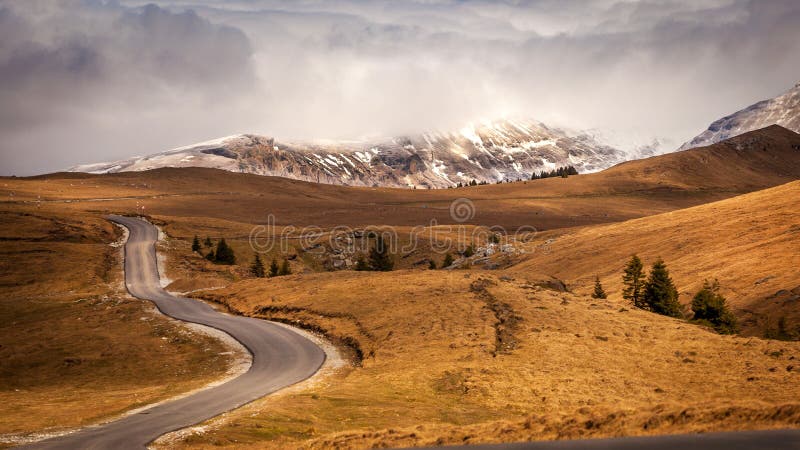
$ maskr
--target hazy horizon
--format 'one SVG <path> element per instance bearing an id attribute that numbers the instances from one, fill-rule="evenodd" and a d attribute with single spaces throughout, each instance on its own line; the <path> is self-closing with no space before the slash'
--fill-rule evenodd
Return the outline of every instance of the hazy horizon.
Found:
<path id="1" fill-rule="evenodd" d="M 573 129 L 597 129 L 623 141 L 663 140 L 671 150 L 705 129 L 713 120 L 790 89 L 800 77 L 800 1 L 709 0 L 700 2 L 595 0 L 590 2 L 538 1 L 359 1 L 317 2 L 176 0 L 154 2 L 50 1 L 0 2 L 0 111 L 2 175 L 28 175 L 59 170 L 77 164 L 105 161 L 156 152 L 237 133 L 265 134 L 282 139 L 350 139 L 434 130 L 456 130 L 470 121 L 518 115 Z"/>

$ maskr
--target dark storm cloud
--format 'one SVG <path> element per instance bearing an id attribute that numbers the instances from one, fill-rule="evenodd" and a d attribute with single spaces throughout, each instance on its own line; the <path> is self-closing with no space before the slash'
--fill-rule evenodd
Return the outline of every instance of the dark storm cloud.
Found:
<path id="1" fill-rule="evenodd" d="M 155 151 L 236 132 L 253 132 L 293 138 L 346 138 L 430 129 L 453 129 L 470 120 L 517 114 L 571 127 L 613 130 L 621 142 L 662 137 L 674 148 L 720 116 L 788 89 L 800 78 L 800 3 L 792 0 L 618 1 L 509 0 L 373 1 L 182 0 L 160 1 L 157 7 L 131 0 L 121 4 L 88 2 L 56 7 L 51 3 L 8 2 L 0 12 L 0 96 L 13 100 L 0 106 L 3 170 L 16 166 L 31 171 Z M 9 156 L 33 145 L 50 163 L 7 163 Z M 47 145 L 57 141 L 58 151 Z"/>
<path id="2" fill-rule="evenodd" d="M 186 105 L 206 107 L 215 102 L 227 102 L 231 96 L 239 96 L 242 89 L 253 89 L 255 83 L 250 42 L 244 33 L 234 27 L 215 25 L 191 11 L 171 12 L 154 5 L 131 9 L 112 3 L 88 2 L 8 2 L 0 4 L 0 130 L 3 136 L 2 151 L 3 173 L 62 168 L 74 162 L 125 156 L 135 147 L 146 151 L 164 144 L 142 132 L 153 119 L 180 121 L 180 117 L 165 118 L 170 110 L 179 111 Z M 140 147 L 132 139 L 149 143 Z"/>

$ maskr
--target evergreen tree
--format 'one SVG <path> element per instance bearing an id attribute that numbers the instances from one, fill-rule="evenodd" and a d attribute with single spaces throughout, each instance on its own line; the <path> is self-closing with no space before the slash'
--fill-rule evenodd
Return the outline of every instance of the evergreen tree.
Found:
<path id="1" fill-rule="evenodd" d="M 195 235 L 193 240 L 192 243 L 192 247 L 191 247 L 193 252 L 199 252 L 201 248 L 200 242 L 197 235 Z"/>
<path id="2" fill-rule="evenodd" d="M 291 270 L 289 263 L 287 259 L 284 259 L 280 267 L 278 274 L 279 276 L 288 275 L 292 273 Z"/>
<path id="3" fill-rule="evenodd" d="M 275 258 L 273 258 L 270 265 L 269 272 L 269 277 L 273 277 L 278 276 L 279 272 L 279 267 L 277 262 Z"/>
<path id="4" fill-rule="evenodd" d="M 596 276 L 594 291 L 592 295 L 592 298 L 599 299 L 606 299 L 607 295 L 603 288 L 599 278 L 599 276 Z"/>
<path id="5" fill-rule="evenodd" d="M 643 291 L 643 301 L 650 311 L 660 314 L 673 317 L 682 317 L 681 307 L 678 301 L 678 293 L 670 276 L 666 266 L 663 260 L 659 258 L 653 265 Z"/>
<path id="6" fill-rule="evenodd" d="M 429 262 L 429 267 L 427 267 L 431 270 L 433 270 L 437 269 L 437 266 L 435 260 L 431 259 Z"/>
<path id="7" fill-rule="evenodd" d="M 207 236 L 204 242 L 205 247 L 210 248 L 214 245 L 213 244 L 210 238 L 210 237 Z"/>
<path id="8" fill-rule="evenodd" d="M 726 300 L 719 292 L 720 286 L 716 279 L 712 282 L 705 280 L 703 287 L 694 297 L 691 304 L 691 308 L 694 314 L 693 319 L 702 322 L 707 323 L 715 328 L 716 331 L 722 334 L 732 334 L 738 331 L 737 319 L 727 307 Z"/>
<path id="9" fill-rule="evenodd" d="M 354 270 L 359 271 L 366 271 L 370 270 L 370 268 L 364 256 L 362 254 L 357 260 Z"/>
<path id="10" fill-rule="evenodd" d="M 642 293 L 645 275 L 644 275 L 642 262 L 637 255 L 633 254 L 624 271 L 623 278 L 623 298 L 632 302 L 635 307 L 642 308 L 646 306 L 642 298 Z"/>
<path id="11" fill-rule="evenodd" d="M 379 271 L 391 271 L 394 264 L 389 253 L 389 248 L 385 243 L 382 236 L 379 233 L 376 237 L 375 246 L 369 251 L 369 264 L 372 270 Z"/>
<path id="12" fill-rule="evenodd" d="M 214 261 L 221 264 L 226 264 L 230 265 L 235 264 L 236 260 L 234 252 L 232 248 L 228 245 L 223 237 L 218 243 L 216 248 L 215 257 Z"/>
<path id="13" fill-rule="evenodd" d="M 252 275 L 256 277 L 262 278 L 266 275 L 264 266 L 259 254 L 255 253 L 255 259 L 250 269 Z"/>
<path id="14" fill-rule="evenodd" d="M 442 263 L 442 268 L 445 268 L 450 266 L 453 264 L 454 260 L 451 254 L 449 253 L 447 253 Z"/>

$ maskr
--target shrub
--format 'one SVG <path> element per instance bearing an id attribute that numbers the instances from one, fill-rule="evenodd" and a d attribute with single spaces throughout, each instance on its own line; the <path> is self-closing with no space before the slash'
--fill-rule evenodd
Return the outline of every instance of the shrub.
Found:
<path id="1" fill-rule="evenodd" d="M 287 259 L 284 259 L 280 267 L 278 274 L 279 276 L 290 275 L 292 272 L 289 263 Z"/>
<path id="2" fill-rule="evenodd" d="M 279 272 L 279 267 L 277 262 L 275 258 L 273 258 L 270 265 L 269 272 L 269 277 L 273 277 L 278 276 Z"/>
<path id="3" fill-rule="evenodd" d="M 369 264 L 371 269 L 377 271 L 392 271 L 394 264 L 390 255 L 388 246 L 385 243 L 381 235 L 376 235 L 376 239 L 375 246 L 369 251 Z"/>
<path id="4" fill-rule="evenodd" d="M 366 271 L 370 270 L 370 268 L 364 256 L 359 256 L 355 265 L 355 266 L 354 270 L 359 271 Z"/>
<path id="5" fill-rule="evenodd" d="M 454 260 L 451 254 L 447 253 L 442 263 L 442 268 L 445 268 L 450 266 L 453 264 Z"/>
<path id="6" fill-rule="evenodd" d="M 735 316 L 727 307 L 726 300 L 719 292 L 720 286 L 716 278 L 713 282 L 705 281 L 701 290 L 695 294 L 691 304 L 691 308 L 694 314 L 693 319 L 697 321 L 708 323 L 718 332 L 722 334 L 732 334 L 738 331 L 737 321 Z"/>

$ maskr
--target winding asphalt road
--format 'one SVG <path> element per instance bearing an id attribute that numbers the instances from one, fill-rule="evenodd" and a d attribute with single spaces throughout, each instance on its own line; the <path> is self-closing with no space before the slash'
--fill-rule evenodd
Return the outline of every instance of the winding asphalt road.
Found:
<path id="1" fill-rule="evenodd" d="M 89 427 L 71 434 L 39 442 L 28 447 L 38 449 L 142 449 L 159 436 L 203 421 L 308 378 L 320 368 L 326 358 L 323 350 L 306 338 L 284 327 L 263 320 L 222 314 L 200 301 L 172 296 L 160 287 L 154 242 L 158 239 L 158 230 L 152 224 L 136 218 L 113 216 L 109 219 L 126 227 L 131 232 L 125 247 L 125 278 L 128 291 L 135 297 L 152 301 L 163 314 L 180 320 L 206 325 L 226 332 L 245 346 L 252 355 L 252 365 L 247 372 L 228 382 L 183 398 L 161 404 L 103 425 Z"/>

